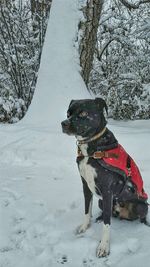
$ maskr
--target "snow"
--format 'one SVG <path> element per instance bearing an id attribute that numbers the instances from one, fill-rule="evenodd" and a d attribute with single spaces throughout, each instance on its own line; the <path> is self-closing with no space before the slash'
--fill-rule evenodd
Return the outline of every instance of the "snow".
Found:
<path id="1" fill-rule="evenodd" d="M 75 139 L 62 134 L 60 124 L 61 120 L 65 118 L 67 107 L 71 99 L 89 97 L 84 84 L 79 74 L 78 58 L 74 47 L 74 43 L 78 20 L 78 0 L 55 0 L 52 5 L 51 14 L 49 22 L 37 87 L 30 109 L 22 121 L 13 125 L 0 125 L 0 218 L 0 267 L 58 267 L 63 265 L 71 267 L 98 267 L 102 266 L 121 267 L 132 266 L 143 267 L 149 260 L 149 247 L 150 241 L 149 228 L 137 221 L 133 222 L 121 221 L 112 218 L 111 237 L 111 253 L 109 257 L 102 259 L 96 258 L 95 251 L 101 236 L 101 225 L 93 222 L 99 213 L 97 205 L 97 199 L 94 200 L 93 219 L 92 225 L 85 234 L 75 236 L 75 229 L 82 222 L 83 214 L 83 196 L 81 183 L 75 160 L 76 154 L 76 146 Z M 149 147 L 150 121 L 118 122 L 110 120 L 108 126 L 115 134 L 118 139 L 139 165 L 145 184 L 146 192 L 150 193 L 150 183 L 149 178 L 150 168 L 149 164 L 150 154 Z"/>
<path id="2" fill-rule="evenodd" d="M 79 73 L 79 62 L 77 53 L 74 47 L 74 43 L 76 38 L 77 30 L 78 19 L 80 15 L 80 12 L 77 12 L 78 4 L 77 0 L 73 1 L 65 0 L 65 4 L 62 4 L 62 1 L 56 0 L 52 5 L 49 23 L 45 43 L 44 50 L 42 55 L 42 59 L 38 82 L 34 97 L 33 98 L 32 104 L 26 117 L 27 123 L 36 124 L 49 124 L 54 127 L 58 129 L 60 126 L 60 122 L 64 117 L 65 113 L 58 107 L 63 107 L 65 112 L 71 99 L 78 98 L 84 98 L 88 96 L 87 90 L 83 82 Z"/>

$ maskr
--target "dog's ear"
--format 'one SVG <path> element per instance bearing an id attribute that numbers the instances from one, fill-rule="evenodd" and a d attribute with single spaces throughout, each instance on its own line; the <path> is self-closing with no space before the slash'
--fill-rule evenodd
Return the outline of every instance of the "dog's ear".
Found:
<path id="1" fill-rule="evenodd" d="M 70 112 L 71 106 L 73 103 L 74 101 L 75 103 L 75 100 L 71 100 L 67 111 L 67 118 L 69 118 L 71 113 Z"/>
<path id="2" fill-rule="evenodd" d="M 73 103 L 74 101 L 75 103 L 75 100 L 71 100 L 71 101 L 69 105 L 69 109 Z"/>
<path id="3" fill-rule="evenodd" d="M 104 99 L 100 98 L 96 98 L 95 101 L 99 108 L 100 109 L 103 111 L 104 107 L 108 116 L 108 108 L 106 103 Z"/>

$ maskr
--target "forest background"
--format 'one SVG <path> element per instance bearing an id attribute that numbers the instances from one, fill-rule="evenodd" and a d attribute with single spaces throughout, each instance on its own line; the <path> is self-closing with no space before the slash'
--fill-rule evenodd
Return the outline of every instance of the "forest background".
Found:
<path id="1" fill-rule="evenodd" d="M 79 53 L 81 74 L 90 92 L 105 99 L 109 108 L 109 117 L 116 119 L 150 119 L 150 0 L 139 1 L 115 0 L 108 1 L 104 0 L 79 0 L 79 8 L 82 12 L 78 25 L 75 42 L 76 48 Z M 18 121 L 25 115 L 32 100 L 36 85 L 47 24 L 49 19 L 52 0 L 3 0 L 0 7 L 0 122 L 5 123 L 13 123 Z"/>

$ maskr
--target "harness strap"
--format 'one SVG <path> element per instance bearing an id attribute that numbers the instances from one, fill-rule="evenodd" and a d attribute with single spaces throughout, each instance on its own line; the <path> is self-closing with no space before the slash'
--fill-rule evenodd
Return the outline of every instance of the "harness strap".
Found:
<path id="1" fill-rule="evenodd" d="M 129 155 L 127 157 L 126 167 L 128 171 L 128 177 L 132 176 L 131 175 L 131 159 Z"/>

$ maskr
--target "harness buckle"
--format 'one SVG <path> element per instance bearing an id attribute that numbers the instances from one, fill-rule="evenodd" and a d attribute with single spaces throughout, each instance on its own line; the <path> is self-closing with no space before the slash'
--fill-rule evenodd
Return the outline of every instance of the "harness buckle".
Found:
<path id="1" fill-rule="evenodd" d="M 93 158 L 96 159 L 100 159 L 104 157 L 104 152 L 100 151 L 96 151 L 95 153 L 94 151 Z"/>

